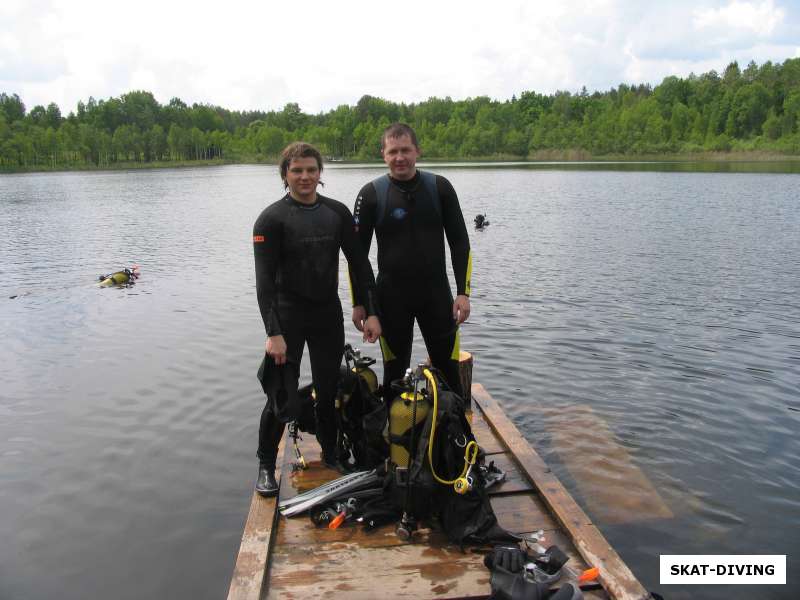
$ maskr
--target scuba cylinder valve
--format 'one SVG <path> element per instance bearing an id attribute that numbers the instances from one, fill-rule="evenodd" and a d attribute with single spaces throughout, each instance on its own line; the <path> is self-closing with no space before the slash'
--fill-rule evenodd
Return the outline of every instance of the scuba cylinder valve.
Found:
<path id="1" fill-rule="evenodd" d="M 361 350 L 357 348 L 354 349 L 350 344 L 346 344 L 344 348 L 344 358 L 347 366 L 352 372 L 356 374 L 366 387 L 369 393 L 375 394 L 378 389 L 378 379 L 376 373 L 370 368 L 376 361 L 373 357 L 362 356 Z"/>

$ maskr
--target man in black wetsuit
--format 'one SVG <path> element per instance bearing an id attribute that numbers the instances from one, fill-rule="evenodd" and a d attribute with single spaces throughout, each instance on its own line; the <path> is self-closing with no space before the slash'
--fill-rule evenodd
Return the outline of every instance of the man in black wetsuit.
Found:
<path id="1" fill-rule="evenodd" d="M 390 172 L 364 186 L 357 196 L 354 211 L 355 225 L 365 250 L 369 251 L 374 230 L 378 246 L 378 269 L 377 288 L 383 334 L 380 340 L 384 363 L 384 388 L 387 400 L 392 397 L 390 382 L 403 376 L 410 363 L 414 318 L 418 323 L 433 365 L 442 371 L 451 388 L 463 396 L 458 372 L 459 350 L 458 326 L 468 318 L 470 311 L 471 254 L 468 235 L 456 193 L 449 181 L 443 177 L 415 169 L 420 152 L 415 133 L 408 125 L 397 123 L 387 128 L 382 137 L 382 156 Z M 353 322 L 360 331 L 364 327 L 369 313 L 364 297 L 359 297 L 354 301 Z M 447 276 L 444 241 L 446 237 L 449 246 L 457 291 L 454 301 Z"/>
<path id="2" fill-rule="evenodd" d="M 280 172 L 288 192 L 283 198 L 264 209 L 254 225 L 253 236 L 258 303 L 267 334 L 264 380 L 269 380 L 268 401 L 261 415 L 258 455 L 260 465 L 256 491 L 263 495 L 275 495 L 278 489 L 274 475 L 278 448 L 285 422 L 297 407 L 280 407 L 280 395 L 295 397 L 303 348 L 307 342 L 316 394 L 317 436 L 322 449 L 322 458 L 327 467 L 338 469 L 335 444 L 337 435 L 334 404 L 344 343 L 342 309 L 338 294 L 339 248 L 343 250 L 349 264 L 354 295 L 365 299 L 364 341 L 374 342 L 381 334 L 374 301 L 374 276 L 366 254 L 354 232 L 352 214 L 343 203 L 316 194 L 323 163 L 320 153 L 310 145 L 296 141 L 283 151 Z"/>

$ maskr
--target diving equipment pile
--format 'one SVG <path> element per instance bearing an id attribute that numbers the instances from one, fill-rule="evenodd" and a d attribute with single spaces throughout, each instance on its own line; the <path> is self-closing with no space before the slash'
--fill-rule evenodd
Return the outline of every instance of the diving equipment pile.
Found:
<path id="1" fill-rule="evenodd" d="M 420 522 L 438 522 L 450 541 L 460 545 L 516 541 L 520 538 L 500 527 L 489 501 L 487 490 L 487 476 L 495 483 L 503 477 L 493 464 L 485 468 L 483 454 L 476 441 L 466 416 L 463 399 L 451 390 L 438 370 L 423 364 L 414 371 L 409 369 L 403 379 L 393 382 L 393 388 L 398 393 L 392 401 L 389 411 L 390 453 L 386 477 L 387 501 L 401 517 L 396 532 L 401 538 L 410 539 Z"/>
<path id="2" fill-rule="evenodd" d="M 449 389 L 440 372 L 423 364 L 392 384 L 396 394 L 387 408 L 370 366 L 373 362 L 348 346 L 345 350 L 347 366 L 343 371 L 336 407 L 340 427 L 339 456 L 341 464 L 362 469 L 279 504 L 281 515 L 292 516 L 310 510 L 314 524 L 331 523 L 341 514 L 336 526 L 346 521 L 359 521 L 368 530 L 390 522 L 399 522 L 396 532 L 402 539 L 410 539 L 421 523 L 442 529 L 452 542 L 462 545 L 519 541 L 519 537 L 500 527 L 488 499 L 487 488 L 504 480 L 505 474 L 492 463 L 484 465 L 484 456 L 475 439 L 465 413 L 463 399 Z"/>

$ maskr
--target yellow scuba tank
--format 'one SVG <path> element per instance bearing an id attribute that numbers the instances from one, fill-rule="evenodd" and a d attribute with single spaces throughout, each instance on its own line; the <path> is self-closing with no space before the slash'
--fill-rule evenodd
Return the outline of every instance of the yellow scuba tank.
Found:
<path id="1" fill-rule="evenodd" d="M 102 275 L 98 276 L 98 285 L 101 287 L 107 287 L 115 285 L 126 285 L 134 282 L 139 277 L 138 266 L 134 265 L 133 267 L 124 269 L 110 274 Z"/>
<path id="2" fill-rule="evenodd" d="M 357 365 L 352 368 L 352 372 L 358 375 L 363 381 L 370 393 L 375 394 L 378 388 L 378 378 L 374 371 L 368 367 L 361 367 Z"/>
<path id="3" fill-rule="evenodd" d="M 374 371 L 370 367 L 377 361 L 370 357 L 362 356 L 360 349 L 354 349 L 348 343 L 345 347 L 345 359 L 348 366 L 353 363 L 351 371 L 359 377 L 366 386 L 367 390 L 372 394 L 376 394 L 378 387 L 378 378 Z"/>
<path id="4" fill-rule="evenodd" d="M 392 400 L 389 413 L 390 459 L 395 466 L 405 469 L 408 465 L 409 455 L 408 451 L 401 442 L 401 437 L 409 445 L 410 433 L 416 404 L 415 425 L 425 421 L 429 412 L 429 404 L 426 397 L 420 391 L 414 392 L 413 387 L 401 392 Z"/>

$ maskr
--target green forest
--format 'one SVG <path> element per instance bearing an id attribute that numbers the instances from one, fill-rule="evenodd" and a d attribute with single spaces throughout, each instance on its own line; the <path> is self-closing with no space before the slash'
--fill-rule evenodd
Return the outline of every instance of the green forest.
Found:
<path id="1" fill-rule="evenodd" d="M 800 57 L 779 64 L 751 62 L 743 69 L 734 61 L 721 74 L 714 71 L 684 78 L 669 76 L 656 86 L 622 84 L 608 91 L 558 92 L 548 96 L 529 90 L 502 102 L 484 96 L 459 100 L 435 97 L 419 103 L 396 103 L 365 94 L 355 106 L 343 105 L 318 115 L 304 113 L 294 102 L 277 111 L 233 111 L 213 105 L 187 104 L 175 97 L 163 106 L 148 91 L 133 91 L 114 98 L 81 102 L 65 117 L 56 103 L 28 108 L 16 93 L 0 93 L 0 168 L 7 171 L 21 170 L 110 167 L 134 164 L 178 164 L 190 161 L 271 162 L 288 142 L 301 139 L 317 145 L 327 158 L 367 160 L 378 159 L 382 129 L 393 121 L 404 121 L 415 127 L 426 159 L 466 159 L 571 157 L 575 158 L 632 157 L 719 152 L 762 152 L 768 154 L 800 155 Z"/>

